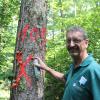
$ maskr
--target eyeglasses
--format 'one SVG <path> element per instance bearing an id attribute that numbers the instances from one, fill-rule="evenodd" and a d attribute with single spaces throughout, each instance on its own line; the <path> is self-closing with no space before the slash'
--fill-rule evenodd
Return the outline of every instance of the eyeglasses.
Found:
<path id="1" fill-rule="evenodd" d="M 75 39 L 68 39 L 67 42 L 69 45 L 71 42 L 71 41 L 75 44 L 79 44 L 80 43 L 84 40 L 86 39 L 79 39 L 73 38 Z"/>

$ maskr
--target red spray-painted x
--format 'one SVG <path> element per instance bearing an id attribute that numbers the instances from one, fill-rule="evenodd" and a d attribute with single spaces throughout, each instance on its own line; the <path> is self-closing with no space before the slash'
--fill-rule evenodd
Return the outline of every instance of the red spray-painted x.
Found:
<path id="1" fill-rule="evenodd" d="M 22 52 L 17 52 L 16 57 L 17 60 L 19 64 L 20 69 L 19 74 L 18 74 L 16 79 L 14 83 L 12 84 L 12 88 L 15 88 L 19 85 L 21 77 L 24 76 L 26 80 L 27 86 L 30 87 L 31 85 L 31 80 L 29 76 L 27 74 L 25 70 L 26 65 L 34 58 L 32 57 L 34 56 L 30 55 L 27 57 L 25 62 L 22 61 Z"/>

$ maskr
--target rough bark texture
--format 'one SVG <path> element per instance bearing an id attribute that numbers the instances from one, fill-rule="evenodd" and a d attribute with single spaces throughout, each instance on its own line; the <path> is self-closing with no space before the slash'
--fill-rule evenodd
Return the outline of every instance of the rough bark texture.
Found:
<path id="1" fill-rule="evenodd" d="M 29 54 L 36 55 L 37 55 L 41 57 L 44 61 L 45 51 L 45 45 L 46 41 L 45 37 L 46 37 L 45 31 L 46 25 L 46 1 L 44 0 L 22 0 L 21 5 L 20 12 L 20 16 L 18 24 L 17 38 L 16 40 L 15 57 L 14 64 L 14 68 L 13 70 L 15 74 L 14 80 L 16 80 L 17 75 L 18 76 L 20 68 L 19 65 L 18 61 L 16 59 L 16 53 L 17 51 L 21 51 L 23 55 L 22 58 L 24 63 Z M 32 80 L 31 87 L 29 87 L 26 85 L 26 81 L 24 77 L 22 75 L 20 82 L 20 84 L 15 88 L 11 88 L 11 96 L 10 100 L 43 100 L 44 98 L 43 99 L 44 92 L 44 88 L 43 71 L 39 70 L 41 71 L 36 72 L 35 68 L 33 67 L 32 66 L 33 61 L 32 61 L 26 65 L 25 69 L 28 75 L 31 79 Z M 39 75 L 37 77 L 36 74 L 37 74 Z M 41 73 L 39 74 L 37 73 Z"/>

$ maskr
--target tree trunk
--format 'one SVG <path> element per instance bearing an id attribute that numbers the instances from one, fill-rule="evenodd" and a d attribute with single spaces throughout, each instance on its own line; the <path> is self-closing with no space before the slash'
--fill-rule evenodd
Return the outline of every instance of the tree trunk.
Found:
<path id="1" fill-rule="evenodd" d="M 38 56 L 42 59 L 44 60 L 46 43 L 46 21 L 47 23 L 46 16 L 46 10 L 47 5 L 45 0 L 23 0 L 21 1 L 20 16 L 18 26 L 16 43 L 15 52 L 15 56 L 14 65 L 13 69 L 15 76 L 12 82 L 11 91 L 11 93 L 10 100 L 43 100 L 44 92 L 44 80 L 43 71 L 34 66 L 33 68 L 33 58 L 31 58 L 35 55 Z"/>

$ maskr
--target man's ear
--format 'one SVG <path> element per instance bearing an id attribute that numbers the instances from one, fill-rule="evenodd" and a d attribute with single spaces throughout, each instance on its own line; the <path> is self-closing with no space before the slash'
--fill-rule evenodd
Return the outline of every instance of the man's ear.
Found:
<path id="1" fill-rule="evenodd" d="M 87 49 L 89 43 L 89 39 L 87 39 L 85 40 L 86 46 Z"/>

